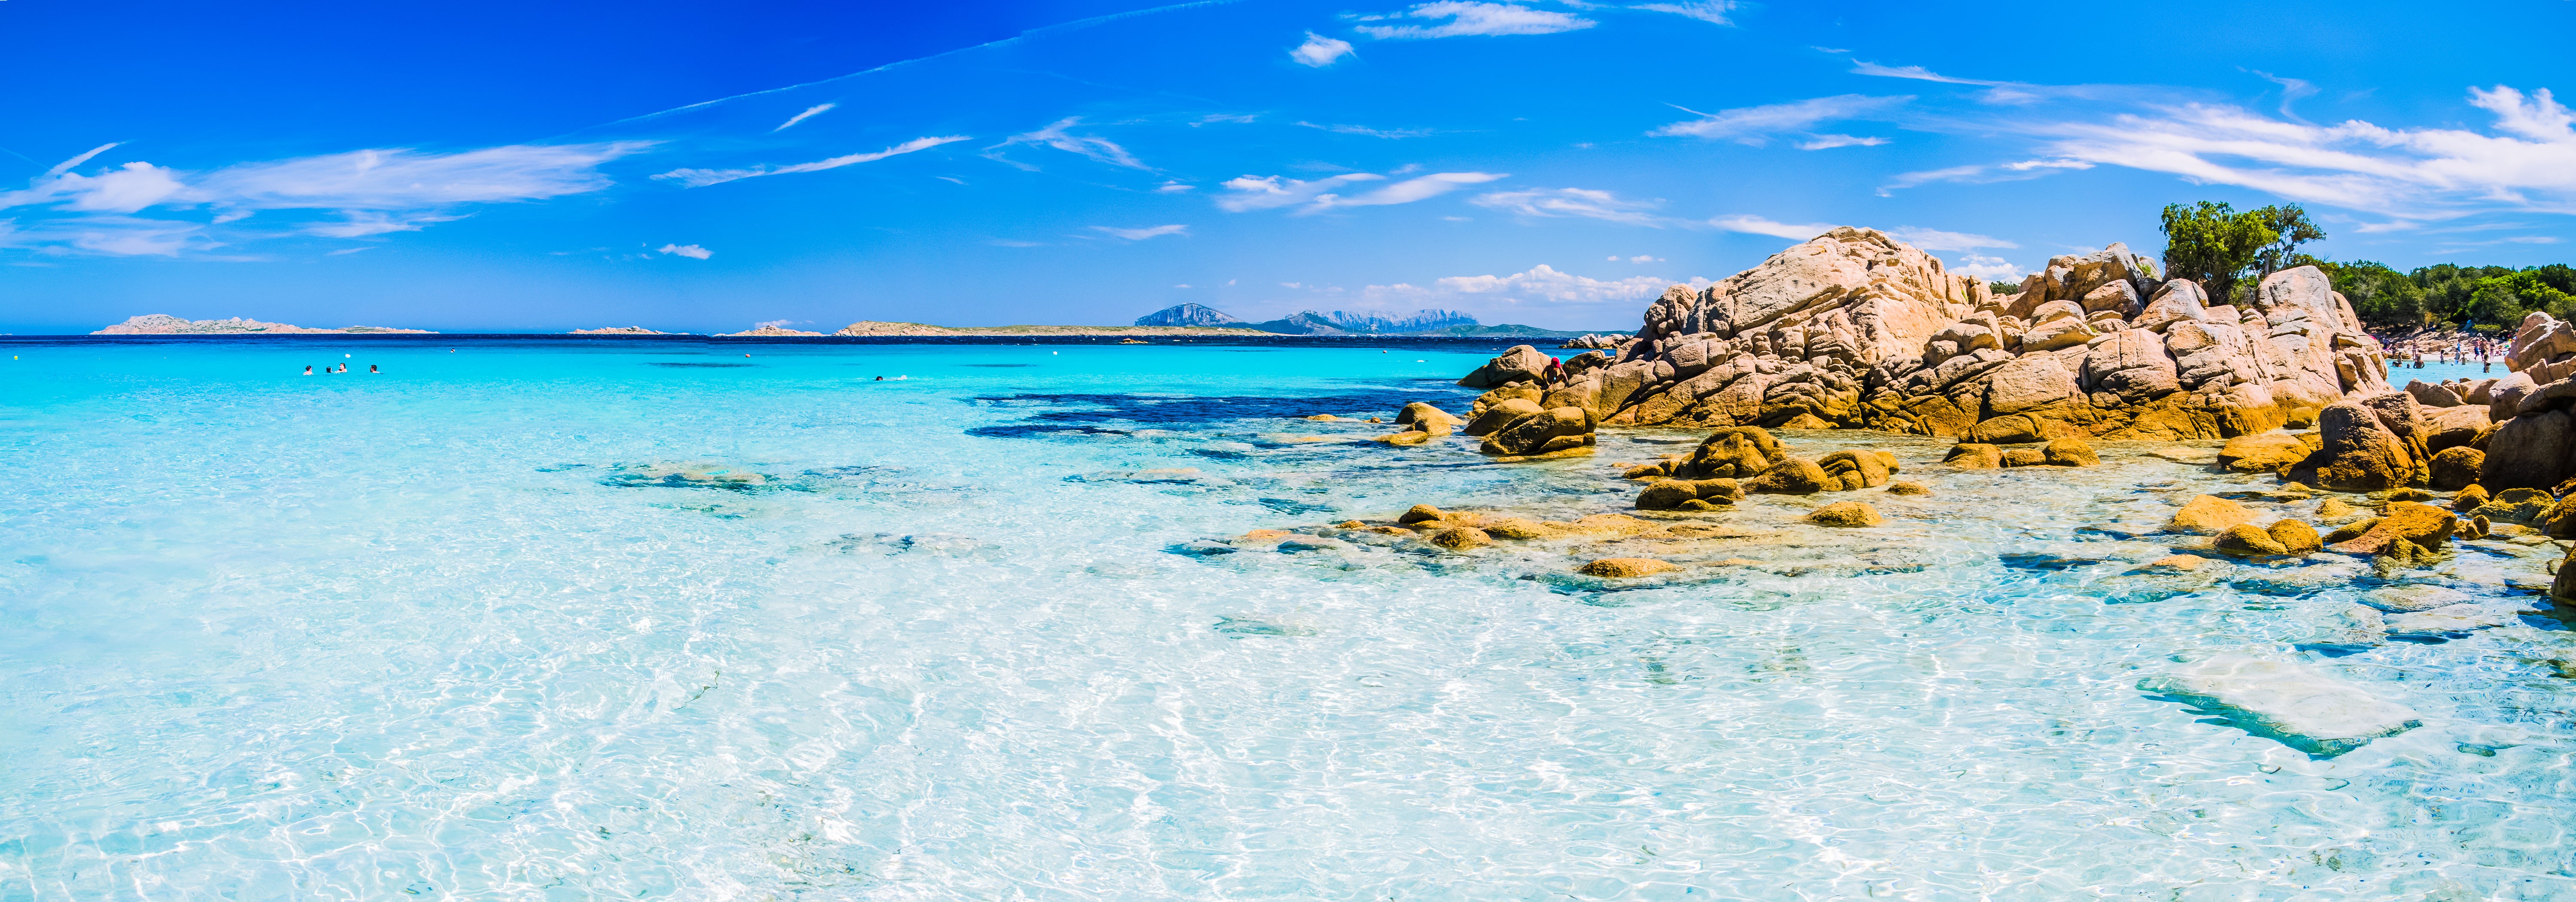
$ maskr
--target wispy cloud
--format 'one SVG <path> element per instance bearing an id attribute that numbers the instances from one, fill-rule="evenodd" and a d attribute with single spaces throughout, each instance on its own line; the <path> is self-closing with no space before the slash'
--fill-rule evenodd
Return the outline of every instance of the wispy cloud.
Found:
<path id="1" fill-rule="evenodd" d="M 1708 221 L 1710 225 L 1726 231 L 1749 234 L 1758 234 L 1803 241 L 1840 227 L 1830 223 L 1792 224 L 1779 222 L 1755 215 L 1740 214 L 1714 218 Z"/>
<path id="2" fill-rule="evenodd" d="M 1879 137 L 1859 137 L 1842 134 L 1820 134 L 1810 140 L 1799 143 L 1797 147 L 1802 150 L 1818 150 L 1852 146 L 1878 146 L 1888 143 L 1887 139 Z"/>
<path id="3" fill-rule="evenodd" d="M 1943 75 L 1918 65 L 1894 67 L 1863 61 L 1855 60 L 1851 73 L 1868 76 L 1889 77 L 1943 83 L 1993 87 L 2009 84 L 2008 82 L 1973 79 Z"/>
<path id="4" fill-rule="evenodd" d="M 1951 264 L 1948 268 L 1950 272 L 1971 276 L 1992 281 L 2017 281 L 2029 272 L 2025 269 L 2000 258 L 1970 253 L 1962 256 L 1959 262 Z"/>
<path id="5" fill-rule="evenodd" d="M 1220 208 L 1233 212 L 1299 206 L 1298 214 L 1310 214 L 1337 208 L 1410 203 L 1438 196 L 1468 186 L 1506 178 L 1507 174 L 1472 172 L 1445 172 L 1422 176 L 1390 184 L 1362 194 L 1347 196 L 1337 193 L 1346 186 L 1362 182 L 1384 181 L 1387 176 L 1370 173 L 1351 173 L 1313 180 L 1298 180 L 1277 176 L 1244 176 L 1222 183 L 1229 193 L 1215 199 Z"/>
<path id="6" fill-rule="evenodd" d="M 2016 243 L 1979 234 L 1955 232 L 1909 226 L 1886 230 L 1889 235 L 1923 250 L 1936 251 L 1960 251 L 1991 248 L 2014 249 L 2020 247 Z"/>
<path id="7" fill-rule="evenodd" d="M 1038 130 L 1012 136 L 1000 143 L 987 148 L 987 155 L 1001 160 L 995 152 L 1014 145 L 1040 145 L 1081 155 L 1100 163 L 1151 171 L 1148 167 L 1119 145 L 1104 138 L 1071 134 L 1068 130 L 1082 122 L 1081 117 L 1067 117 Z"/>
<path id="8" fill-rule="evenodd" d="M 792 117 L 773 129 L 773 132 L 782 131 L 811 117 L 836 108 L 837 104 L 827 102 L 810 107 Z"/>
<path id="9" fill-rule="evenodd" d="M 1741 5 L 1735 0 L 1691 0 L 1691 2 L 1651 3 L 1633 5 L 1629 8 L 1638 10 L 1671 13 L 1719 25 L 1731 25 L 1735 24 L 1725 15 Z"/>
<path id="10" fill-rule="evenodd" d="M 434 208 L 453 204 L 531 201 L 609 188 L 611 180 L 596 168 L 603 163 L 647 150 L 650 142 L 615 142 L 577 145 L 515 145 L 449 154 L 425 153 L 410 149 L 372 150 L 235 166 L 216 170 L 195 183 L 194 191 L 212 203 L 267 209 L 296 208 L 394 210 Z"/>
<path id="11" fill-rule="evenodd" d="M 179 256 L 182 252 L 206 250 L 223 245 L 203 236 L 204 227 L 198 224 L 116 215 L 97 215 L 68 220 L 44 221 L 24 224 L 0 220 L 0 247 L 25 248 L 42 254 L 65 255 L 91 254 L 113 256 Z"/>
<path id="12" fill-rule="evenodd" d="M 1989 89 L 1980 93 L 1979 100 L 1990 104 L 2011 105 L 2027 104 L 2055 96 L 2087 96 L 2098 92 L 2086 86 L 2045 86 L 2021 82 L 1976 79 L 1944 75 L 1918 65 L 1888 66 L 1854 59 L 1853 74 L 1982 87 Z"/>
<path id="13" fill-rule="evenodd" d="M 1824 122 L 1871 117 L 1914 100 L 1911 95 L 1881 96 L 1846 94 L 1786 103 L 1731 109 L 1701 114 L 1699 119 L 1668 125 L 1648 133 L 1657 136 L 1692 136 L 1710 139 L 1727 138 L 1758 147 L 1776 133 L 1804 131 Z"/>
<path id="14" fill-rule="evenodd" d="M 1935 182 L 1956 182 L 1977 184 L 2034 179 L 2064 171 L 2090 169 L 2096 164 L 2076 159 L 2034 159 L 1991 165 L 1973 164 L 1929 170 L 1901 173 L 1876 191 L 1881 196 L 1892 196 L 1893 191 Z"/>
<path id="15" fill-rule="evenodd" d="M 1350 134 L 1392 139 L 1399 139 L 1428 136 L 1438 133 L 1432 129 L 1376 129 L 1362 126 L 1338 124 L 1320 124 L 1301 120 L 1293 124 L 1300 126 L 1340 134 Z"/>
<path id="16" fill-rule="evenodd" d="M 2293 106 L 2296 101 L 2305 97 L 2315 95 L 2319 89 L 2311 83 L 2300 79 L 2277 76 L 2261 70 L 2244 69 L 2248 72 L 2280 86 L 2282 90 L 2282 96 L 2278 111 L 2284 118 L 2305 122 L 2293 112 Z"/>
<path id="17" fill-rule="evenodd" d="M 660 253 L 700 260 L 705 260 L 711 258 L 713 252 L 697 244 L 681 245 L 677 244 L 667 244 L 656 250 Z"/>
<path id="18" fill-rule="evenodd" d="M 1657 227 L 1665 225 L 1663 218 L 1647 212 L 1659 205 L 1661 201 L 1642 201 L 1623 199 L 1608 191 L 1576 188 L 1560 188 L 1488 193 L 1474 198 L 1471 203 L 1527 217 L 1578 217 Z"/>
<path id="19" fill-rule="evenodd" d="M 1394 183 L 1357 196 L 1345 197 L 1332 194 L 1317 195 L 1307 212 L 1315 212 L 1330 208 L 1403 204 L 1428 199 L 1471 185 L 1489 182 L 1505 178 L 1508 174 L 1473 172 L 1445 172 L 1422 176 Z"/>
<path id="20" fill-rule="evenodd" d="M 1355 51 L 1349 42 L 1320 35 L 1309 31 L 1303 43 L 1289 51 L 1292 60 L 1307 66 L 1321 68 L 1329 65 L 1344 57 L 1353 55 Z"/>
<path id="21" fill-rule="evenodd" d="M 2469 88 L 2468 103 L 2493 116 L 2492 133 L 2450 128 L 2392 129 L 2357 120 L 2326 127 L 2272 118 L 2231 106 L 2194 104 L 2121 115 L 2105 123 L 2059 123 L 2033 129 L 2058 138 L 2045 148 L 2072 163 L 2109 165 L 2174 174 L 2198 183 L 2237 185 L 2292 199 L 2414 220 L 2443 219 L 2491 209 L 2576 213 L 2576 117 L 2545 88 L 2528 93 L 2501 84 L 2491 89 Z"/>
<path id="22" fill-rule="evenodd" d="M 1401 13 L 1355 17 L 1360 21 L 1368 22 L 1416 19 L 1430 21 L 1449 20 L 1438 25 L 1359 25 L 1354 31 L 1382 40 L 1427 39 L 1468 36 L 1540 35 L 1594 27 L 1597 22 L 1565 13 L 1535 9 L 1515 4 L 1442 0 L 1417 5 Z"/>
<path id="23" fill-rule="evenodd" d="M 324 256 L 334 256 L 347 255 L 377 249 L 377 246 L 361 246 L 363 247 L 346 248 L 326 252 Z"/>
<path id="24" fill-rule="evenodd" d="M 346 212 L 344 221 L 318 223 L 306 226 L 304 230 L 307 234 L 340 238 L 353 238 L 407 231 L 420 231 L 430 224 L 452 221 L 465 218 L 461 216 L 419 215 L 398 218 L 379 212 L 353 210 Z"/>
<path id="25" fill-rule="evenodd" d="M 884 159 L 958 141 L 969 140 L 969 136 L 957 135 L 918 138 L 874 152 L 852 154 L 805 163 L 774 167 L 762 166 L 739 169 L 715 169 L 681 168 L 651 176 L 657 180 L 675 181 L 687 188 L 695 188 L 755 177 L 820 171 Z"/>
<path id="26" fill-rule="evenodd" d="M 1130 241 L 1140 241 L 1166 235 L 1187 235 L 1188 226 L 1184 224 L 1172 224 L 1141 228 L 1124 228 L 1092 225 L 1091 229 Z"/>
<path id="27" fill-rule="evenodd" d="M 1442 277 L 1434 283 L 1438 290 L 1463 294 L 1508 295 L 1519 299 L 1574 303 L 1630 302 L 1653 298 L 1671 282 L 1656 276 L 1640 276 L 1611 280 L 1600 280 L 1559 271 L 1546 264 L 1539 264 L 1526 271 L 1503 276 L 1487 275 Z"/>
<path id="28" fill-rule="evenodd" d="M 149 208 L 211 207 L 215 226 L 237 221 L 259 210 L 341 210 L 341 221 L 307 224 L 277 233 L 351 237 L 416 230 L 426 224 L 458 219 L 437 211 L 467 204 L 530 201 L 605 189 L 612 183 L 598 168 L 602 163 L 649 149 L 651 141 L 571 145 L 514 145 L 454 153 L 433 153 L 407 149 L 381 149 L 238 164 L 196 174 L 135 159 L 86 174 L 74 171 L 119 145 L 102 145 L 53 167 L 20 190 L 0 192 L 0 208 L 48 207 L 50 221 L 17 230 L 11 242 L 44 250 L 125 255 L 171 255 L 223 246 L 204 234 L 205 224 L 128 217 Z"/>

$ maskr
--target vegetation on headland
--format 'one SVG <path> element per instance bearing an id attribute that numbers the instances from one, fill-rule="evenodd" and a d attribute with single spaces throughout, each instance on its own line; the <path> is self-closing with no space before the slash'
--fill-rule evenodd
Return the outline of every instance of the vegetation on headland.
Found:
<path id="1" fill-rule="evenodd" d="M 2402 272 L 2375 261 L 2336 262 L 2298 252 L 2298 246 L 2327 237 L 2296 203 L 2237 212 L 2228 204 L 2203 201 L 2192 205 L 2171 204 L 2162 211 L 2167 277 L 2192 279 L 2202 284 L 2215 302 L 2239 302 L 2271 272 L 2311 264 L 2324 271 L 2366 325 L 2382 328 L 2452 327 L 2487 332 L 2509 329 L 2531 311 L 2543 311 L 2563 320 L 2576 314 L 2576 269 L 2560 263 L 2526 268 L 2440 264 Z"/>

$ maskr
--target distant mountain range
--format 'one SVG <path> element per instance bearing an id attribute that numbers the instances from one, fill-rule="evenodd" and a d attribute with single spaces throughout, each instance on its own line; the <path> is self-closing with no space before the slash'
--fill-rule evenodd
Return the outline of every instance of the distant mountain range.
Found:
<path id="1" fill-rule="evenodd" d="M 1281 319 L 1252 323 L 1200 304 L 1184 303 L 1138 318 L 1134 325 L 1160 327 L 1191 326 L 1246 328 L 1278 334 L 1330 336 L 1361 335 L 1578 337 L 1585 334 L 1513 324 L 1484 325 L 1472 316 L 1454 311 L 1429 309 L 1402 316 L 1368 313 L 1302 311 Z"/>

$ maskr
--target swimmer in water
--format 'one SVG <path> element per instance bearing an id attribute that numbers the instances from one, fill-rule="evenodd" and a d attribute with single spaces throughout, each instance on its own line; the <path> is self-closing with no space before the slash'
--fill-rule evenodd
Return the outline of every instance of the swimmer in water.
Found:
<path id="1" fill-rule="evenodd" d="M 370 364 L 369 374 L 380 374 L 380 372 L 377 365 Z"/>
<path id="2" fill-rule="evenodd" d="M 309 376 L 314 374 L 312 365 L 307 365 L 304 369 L 303 375 Z"/>

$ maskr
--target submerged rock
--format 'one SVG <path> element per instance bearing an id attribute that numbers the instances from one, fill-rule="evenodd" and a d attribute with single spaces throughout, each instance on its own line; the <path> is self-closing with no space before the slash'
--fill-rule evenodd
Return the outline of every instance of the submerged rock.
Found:
<path id="1" fill-rule="evenodd" d="M 2257 517 L 2254 511 L 2235 501 L 2208 495 L 2199 495 L 2189 500 L 2172 518 L 2166 527 L 2169 531 L 2208 534 L 2221 533 L 2232 527 L 2249 523 Z"/>
<path id="2" fill-rule="evenodd" d="M 1637 496 L 1635 503 L 1640 510 L 1683 510 L 1686 503 L 1700 501 L 1713 505 L 1731 505 L 1742 499 L 1745 493 L 1736 480 L 1719 478 L 1700 480 L 1660 480 L 1650 485 Z"/>
<path id="3" fill-rule="evenodd" d="M 2397 502 L 2389 505 L 2387 514 L 2374 522 L 2359 535 L 2332 543 L 2330 547 L 2338 552 L 2364 554 L 2381 554 L 2392 542 L 2403 541 L 2424 549 L 2434 549 L 2446 544 L 2458 525 L 2459 518 L 2451 512 L 2418 502 Z"/>
<path id="4" fill-rule="evenodd" d="M 1677 565 L 1662 560 L 1646 558 L 1609 558 L 1589 562 L 1578 568 L 1579 572 L 1596 577 L 1617 579 L 1641 577 L 1678 569 Z"/>
<path id="5" fill-rule="evenodd" d="M 1744 486 L 1747 491 L 1757 493 L 1805 495 L 1817 493 L 1827 488 L 1827 477 L 1823 469 L 1815 462 L 1801 458 L 1790 457 L 1783 459 Z"/>
<path id="6" fill-rule="evenodd" d="M 1813 511 L 1805 518 L 1807 522 L 1825 526 L 1842 527 L 1872 527 L 1884 524 L 1885 519 L 1866 503 L 1855 501 L 1845 501 L 1826 505 Z"/>
<path id="7" fill-rule="evenodd" d="M 2314 755 L 2334 757 L 2381 737 L 2394 735 L 2421 725 L 2417 714 L 2406 707 L 2379 698 L 2310 664 L 2227 653 L 2182 666 L 2169 674 L 2146 678 L 2139 685 L 2142 690 L 2175 696 L 2227 712 L 2235 725 Z"/>

